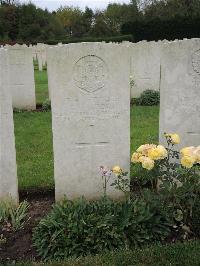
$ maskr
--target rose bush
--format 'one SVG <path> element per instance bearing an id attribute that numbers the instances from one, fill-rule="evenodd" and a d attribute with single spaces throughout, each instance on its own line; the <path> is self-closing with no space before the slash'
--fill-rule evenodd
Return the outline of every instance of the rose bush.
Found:
<path id="1" fill-rule="evenodd" d="M 183 148 L 179 151 L 174 150 L 175 145 L 179 144 L 181 140 L 178 134 L 174 133 L 175 134 L 165 134 L 167 146 L 165 147 L 161 145 L 147 144 L 141 145 L 133 154 L 131 160 L 133 166 L 139 165 L 143 169 L 148 171 L 148 180 L 151 184 L 151 191 L 159 195 L 161 203 L 166 206 L 167 213 L 172 216 L 175 222 L 174 227 L 182 237 L 186 238 L 189 235 L 195 234 L 196 233 L 191 231 L 191 228 L 194 206 L 200 193 L 200 146 L 196 147 L 192 146 Z"/>

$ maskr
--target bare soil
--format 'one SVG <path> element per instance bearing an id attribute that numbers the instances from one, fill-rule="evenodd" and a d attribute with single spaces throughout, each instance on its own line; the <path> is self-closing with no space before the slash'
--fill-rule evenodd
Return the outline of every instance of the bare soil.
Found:
<path id="1" fill-rule="evenodd" d="M 32 232 L 36 225 L 38 224 L 42 217 L 46 216 L 50 212 L 52 204 L 54 203 L 54 195 L 53 191 L 44 192 L 40 191 L 31 191 L 27 192 L 20 192 L 20 200 L 27 200 L 30 205 L 28 213 L 28 222 L 25 223 L 24 228 L 19 231 L 15 232 L 11 230 L 7 230 L 2 232 L 0 228 L 0 235 L 3 233 L 4 238 L 6 238 L 6 243 L 0 243 L 0 265 L 2 263 L 20 261 L 32 261 L 30 260 L 36 261 L 40 259 L 37 255 L 35 250 L 32 244 Z"/>

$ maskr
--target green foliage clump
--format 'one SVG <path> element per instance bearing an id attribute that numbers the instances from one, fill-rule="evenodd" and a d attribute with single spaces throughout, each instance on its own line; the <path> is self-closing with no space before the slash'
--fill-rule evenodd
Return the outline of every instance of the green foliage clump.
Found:
<path id="1" fill-rule="evenodd" d="M 29 207 L 29 204 L 25 201 L 21 202 L 18 207 L 11 201 L 2 201 L 4 202 L 0 202 L 0 229 L 8 225 L 9 223 L 12 230 L 15 231 L 22 229 L 24 225 L 26 216 L 27 216 L 27 211 Z"/>
<path id="2" fill-rule="evenodd" d="M 151 90 L 147 90 L 143 92 L 142 92 L 139 98 L 135 99 L 135 104 L 138 105 L 145 106 L 149 106 L 158 105 L 160 101 L 160 93 L 157 91 Z"/>
<path id="3" fill-rule="evenodd" d="M 195 236 L 200 237 L 200 193 L 196 199 L 193 209 L 192 214 L 192 223 L 191 221 L 192 227 L 192 232 L 193 232 Z"/>
<path id="4" fill-rule="evenodd" d="M 169 222 L 159 205 L 155 206 L 153 201 L 147 202 L 143 200 L 138 200 L 119 202 L 113 201 L 105 197 L 101 198 L 103 199 L 93 202 L 87 202 L 84 198 L 74 202 L 67 200 L 56 204 L 50 214 L 45 218 L 40 221 L 33 234 L 33 242 L 39 255 L 45 259 L 58 260 L 72 256 L 84 256 L 90 254 L 95 254 L 109 250 L 121 249 L 135 247 L 165 239 L 170 234 Z"/>
<path id="5" fill-rule="evenodd" d="M 51 109 L 51 101 L 48 99 L 47 99 L 43 102 L 42 106 L 42 110 L 45 112 L 52 110 Z"/>

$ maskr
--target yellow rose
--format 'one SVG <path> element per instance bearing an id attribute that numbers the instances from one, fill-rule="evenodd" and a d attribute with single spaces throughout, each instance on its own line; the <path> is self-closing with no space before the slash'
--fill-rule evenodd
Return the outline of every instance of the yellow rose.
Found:
<path id="1" fill-rule="evenodd" d="M 143 157 L 142 160 L 142 166 L 144 169 L 151 170 L 154 168 L 154 161 L 151 159 L 147 157 Z"/>
<path id="2" fill-rule="evenodd" d="M 195 157 L 193 156 L 184 156 L 181 160 L 181 165 L 185 167 L 186 168 L 192 168 L 195 162 Z"/>
<path id="3" fill-rule="evenodd" d="M 186 147 L 182 149 L 181 150 L 180 152 L 183 157 L 188 156 L 193 156 L 193 155 L 195 148 L 194 146 L 189 146 L 191 147 Z"/>
<path id="4" fill-rule="evenodd" d="M 117 175 L 120 175 L 122 173 L 122 169 L 118 166 L 114 166 L 116 167 L 113 167 L 112 172 Z"/>
<path id="5" fill-rule="evenodd" d="M 170 134 L 170 136 L 172 144 L 179 144 L 180 142 L 180 138 L 178 134 Z"/>
<path id="6" fill-rule="evenodd" d="M 149 149 L 150 151 L 151 149 L 156 147 L 156 145 L 152 144 L 144 144 L 146 145 L 141 145 L 137 150 L 138 153 L 140 153 L 145 156 L 148 156 Z"/>
<path id="7" fill-rule="evenodd" d="M 156 146 L 158 147 L 149 150 L 148 153 L 148 157 L 153 160 L 158 160 L 163 159 L 167 157 L 167 151 L 164 146 L 160 145 Z"/>
<path id="8" fill-rule="evenodd" d="M 157 148 L 160 154 L 160 159 L 162 159 L 166 158 L 168 154 L 166 148 L 164 146 L 160 145 L 158 145 Z"/>
<path id="9" fill-rule="evenodd" d="M 149 150 L 148 155 L 149 158 L 153 160 L 159 160 L 160 158 L 160 153 L 158 149 L 156 148 Z"/>
<path id="10" fill-rule="evenodd" d="M 141 154 L 136 152 L 135 151 L 132 155 L 131 161 L 132 163 L 136 163 L 140 162 L 140 160 Z"/>
<path id="11" fill-rule="evenodd" d="M 147 147 L 148 144 L 144 144 L 146 145 L 141 145 L 137 150 L 138 153 L 143 153 L 143 152 Z"/>
<path id="12" fill-rule="evenodd" d="M 195 148 L 193 153 L 195 157 L 196 161 L 196 163 L 199 163 L 200 165 L 200 146 L 199 146 Z"/>
<path id="13" fill-rule="evenodd" d="M 142 161 L 146 159 L 144 158 L 148 158 L 144 156 L 140 156 L 139 161 L 140 163 L 144 162 Z"/>

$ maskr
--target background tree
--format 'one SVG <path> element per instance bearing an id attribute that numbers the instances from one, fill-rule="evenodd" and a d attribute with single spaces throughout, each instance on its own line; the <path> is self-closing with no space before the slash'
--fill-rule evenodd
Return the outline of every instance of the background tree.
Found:
<path id="1" fill-rule="evenodd" d="M 0 0 L 0 5 L 15 5 L 19 3 L 19 1 L 15 0 Z"/>
<path id="2" fill-rule="evenodd" d="M 200 0 L 132 0 L 127 4 L 121 4 L 115 3 L 109 4 L 105 10 L 96 10 L 94 13 L 92 9 L 86 7 L 84 11 L 78 8 L 68 6 L 60 7 L 57 11 L 51 12 L 38 8 L 33 3 L 21 4 L 16 0 L 0 0 L 0 40 L 2 41 L 43 42 L 69 41 L 74 37 L 112 37 L 124 34 L 131 34 L 135 41 L 146 40 L 153 40 L 166 39 L 170 40 L 187 38 L 200 37 Z"/>
<path id="3" fill-rule="evenodd" d="M 82 31 L 82 18 L 83 14 L 81 10 L 78 8 L 71 7 L 65 6 L 66 7 L 61 7 L 57 10 L 56 14 L 58 18 L 61 21 L 68 36 L 72 36 L 81 35 Z"/>
<path id="4" fill-rule="evenodd" d="M 104 12 L 100 11 L 101 10 L 96 10 L 95 14 L 94 15 L 93 24 L 92 24 L 90 33 L 91 35 L 96 37 L 109 36 L 111 34 L 108 26 L 105 19 Z"/>

